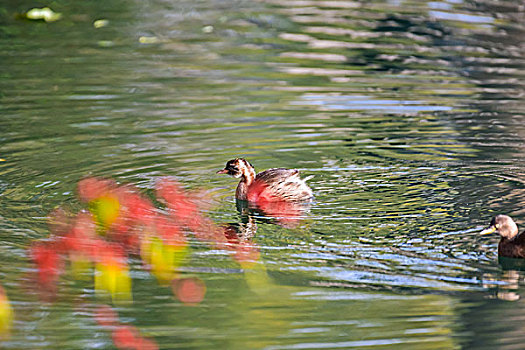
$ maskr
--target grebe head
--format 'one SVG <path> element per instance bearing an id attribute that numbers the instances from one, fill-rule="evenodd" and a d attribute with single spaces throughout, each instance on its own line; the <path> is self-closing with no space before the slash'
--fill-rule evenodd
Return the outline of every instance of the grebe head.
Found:
<path id="1" fill-rule="evenodd" d="M 227 174 L 235 178 L 240 178 L 244 176 L 246 178 L 255 178 L 255 171 L 252 165 L 248 161 L 243 158 L 238 158 L 229 160 L 226 164 L 224 169 L 217 171 L 218 174 Z"/>
<path id="2" fill-rule="evenodd" d="M 489 227 L 483 230 L 480 234 L 488 234 L 492 233 L 496 231 L 503 237 L 507 239 L 512 239 L 518 235 L 518 228 L 516 224 L 510 216 L 504 215 L 496 215 L 492 220 Z"/>

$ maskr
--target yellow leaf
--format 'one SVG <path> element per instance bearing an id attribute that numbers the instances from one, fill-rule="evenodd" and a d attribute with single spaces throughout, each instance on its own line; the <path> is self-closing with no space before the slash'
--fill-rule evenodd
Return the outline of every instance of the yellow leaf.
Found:
<path id="1" fill-rule="evenodd" d="M 34 8 L 30 10 L 26 13 L 26 17 L 31 20 L 43 20 L 46 22 L 53 22 L 58 20 L 63 16 L 59 13 L 57 13 L 53 11 L 48 7 L 43 7 L 45 8 Z"/>
<path id="2" fill-rule="evenodd" d="M 96 219 L 98 224 L 105 230 L 106 230 L 115 222 L 119 215 L 120 208 L 120 204 L 117 197 L 113 195 L 109 194 L 100 197 L 94 200 L 89 203 L 89 209 Z"/>
<path id="3" fill-rule="evenodd" d="M 101 19 L 94 21 L 93 26 L 98 29 L 106 26 L 109 24 L 109 21 L 105 19 Z"/>
<path id="4" fill-rule="evenodd" d="M 13 316 L 13 310 L 7 297 L 3 289 L 0 286 L 0 339 L 8 337 L 11 328 Z"/>

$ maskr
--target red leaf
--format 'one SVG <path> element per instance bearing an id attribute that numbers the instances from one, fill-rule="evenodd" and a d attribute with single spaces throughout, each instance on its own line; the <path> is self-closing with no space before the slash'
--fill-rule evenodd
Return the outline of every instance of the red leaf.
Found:
<path id="1" fill-rule="evenodd" d="M 78 184 L 78 193 L 82 201 L 88 202 L 101 196 L 109 191 L 115 187 L 115 183 L 113 180 L 96 178 L 97 177 L 89 177 L 81 180 Z"/>
<path id="2" fill-rule="evenodd" d="M 112 335 L 113 342 L 115 346 L 119 349 L 133 349 L 135 348 L 137 332 L 135 327 L 126 325 L 117 327 L 113 332 Z"/>
<path id="3" fill-rule="evenodd" d="M 104 327 L 109 327 L 117 325 L 118 321 L 118 316 L 117 314 L 110 306 L 106 305 L 100 305 L 95 311 L 94 318 L 96 322 L 100 325 Z"/>
<path id="4" fill-rule="evenodd" d="M 174 280 L 172 285 L 174 293 L 180 301 L 186 304 L 197 304 L 201 302 L 204 298 L 206 290 L 206 287 L 203 281 L 197 278 L 186 278 L 184 279 Z"/>

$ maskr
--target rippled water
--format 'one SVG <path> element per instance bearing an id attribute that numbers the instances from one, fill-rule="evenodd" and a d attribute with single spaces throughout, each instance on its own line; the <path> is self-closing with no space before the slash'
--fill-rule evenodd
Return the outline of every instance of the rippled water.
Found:
<path id="1" fill-rule="evenodd" d="M 480 237 L 477 232 L 497 213 L 508 213 L 523 223 L 522 197 L 525 168 L 524 23 L 525 9 L 520 1 L 257 1 L 135 1 L 76 2 L 63 0 L 50 5 L 64 17 L 52 23 L 21 20 L 16 17 L 35 4 L 26 1 L 0 5 L 0 142 L 1 282 L 15 310 L 13 331 L 4 348 L 78 349 L 114 347 L 110 334 L 93 321 L 93 289 L 65 277 L 56 302 L 41 302 L 28 285 L 27 274 L 34 270 L 26 250 L 32 241 L 48 237 L 46 217 L 56 207 L 82 208 L 76 195 L 76 182 L 88 175 L 104 176 L 135 185 L 150 195 L 157 180 L 171 174 L 189 188 L 206 188 L 215 202 L 207 214 L 217 223 L 238 225 L 241 220 L 234 203 L 235 180 L 214 174 L 231 158 L 245 156 L 260 170 L 272 167 L 299 168 L 304 175 L 315 175 L 309 182 L 317 200 L 299 226 L 283 226 L 259 216 L 255 234 L 246 240 L 262 253 L 254 268 L 243 269 L 226 253 L 195 241 L 180 273 L 199 277 L 206 285 L 206 298 L 199 305 L 185 306 L 140 267 L 132 268 L 134 303 L 117 308 L 120 318 L 165 349 L 180 348 L 269 349 L 382 348 L 386 349 L 519 348 L 524 340 L 523 272 L 497 264 L 497 237 Z M 109 19 L 108 26 L 94 28 L 94 20 Z"/>

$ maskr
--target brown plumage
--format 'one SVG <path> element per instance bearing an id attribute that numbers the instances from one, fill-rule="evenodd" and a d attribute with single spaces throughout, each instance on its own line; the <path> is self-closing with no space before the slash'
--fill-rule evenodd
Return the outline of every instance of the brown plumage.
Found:
<path id="1" fill-rule="evenodd" d="M 512 218 L 506 215 L 497 215 L 492 220 L 489 227 L 481 232 L 481 234 L 489 234 L 497 231 L 501 237 L 498 247 L 498 255 L 501 256 L 515 258 L 525 258 L 525 233 L 519 233 L 517 225 Z"/>
<path id="2" fill-rule="evenodd" d="M 246 160 L 242 158 L 237 158 L 227 162 L 225 168 L 216 173 L 225 174 L 241 179 L 236 190 L 236 199 L 241 200 L 246 200 L 250 202 L 267 201 L 306 201 L 313 199 L 313 194 L 305 181 L 309 178 L 301 179 L 298 169 L 272 168 L 256 174 L 254 167 Z"/>

